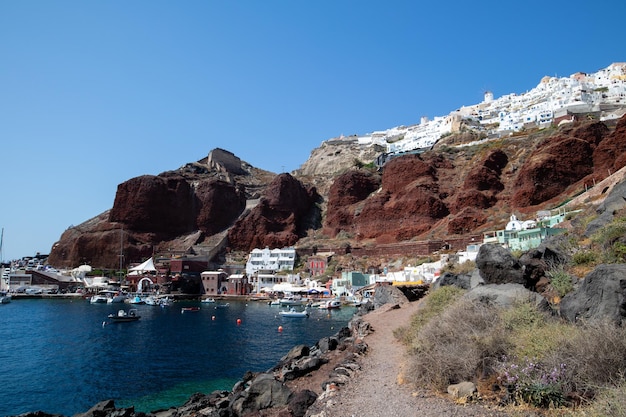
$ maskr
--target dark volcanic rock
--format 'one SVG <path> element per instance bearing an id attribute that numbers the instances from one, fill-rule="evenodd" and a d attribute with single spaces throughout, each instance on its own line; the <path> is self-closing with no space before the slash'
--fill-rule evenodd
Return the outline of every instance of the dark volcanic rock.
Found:
<path id="1" fill-rule="evenodd" d="M 476 265 L 480 272 L 480 274 L 486 284 L 503 284 L 508 283 L 525 284 L 522 267 L 519 261 L 513 257 L 509 250 L 498 244 L 485 244 L 480 247 L 476 260 Z"/>
<path id="2" fill-rule="evenodd" d="M 560 312 L 563 317 L 572 322 L 579 320 L 602 320 L 607 319 L 619 325 L 623 323 L 626 313 L 626 264 L 604 264 L 597 267 L 583 279 L 580 287 L 573 292 L 568 294 L 560 302 Z"/>

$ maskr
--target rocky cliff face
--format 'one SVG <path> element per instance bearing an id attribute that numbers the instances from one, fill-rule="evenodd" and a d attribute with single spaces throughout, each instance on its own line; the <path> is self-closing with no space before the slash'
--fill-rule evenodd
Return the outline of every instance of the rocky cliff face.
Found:
<path id="1" fill-rule="evenodd" d="M 616 123 L 586 121 L 551 130 L 551 134 L 542 131 L 464 145 L 464 138 L 477 139 L 472 135 L 457 135 L 440 140 L 433 150 L 417 155 L 408 155 L 391 159 L 380 172 L 367 167 L 381 151 L 349 140 L 328 141 L 312 152 L 311 157 L 294 175 L 284 174 L 278 176 L 252 167 L 227 151 L 214 149 L 205 159 L 159 175 L 137 177 L 120 184 L 111 210 L 65 232 L 52 249 L 49 260 L 54 266 L 74 266 L 86 262 L 96 266 L 116 267 L 119 263 L 120 231 L 124 230 L 122 249 L 126 262 L 143 260 L 162 248 L 185 251 L 196 245 L 206 244 L 217 233 L 227 234 L 229 249 L 247 251 L 256 247 L 280 247 L 298 244 L 317 245 L 315 239 L 324 239 L 323 245 L 329 245 L 340 235 L 354 244 L 383 243 L 436 238 L 474 233 L 503 227 L 512 212 L 530 218 L 537 210 L 551 208 L 611 174 L 626 164 L 626 115 Z"/>
<path id="2" fill-rule="evenodd" d="M 265 191 L 265 195 L 249 214 L 239 219 L 229 231 L 228 238 L 231 249 L 237 250 L 250 251 L 255 248 L 292 246 L 302 237 L 310 223 L 306 220 L 315 217 L 316 203 L 320 197 L 314 188 L 306 188 L 296 179 L 289 174 L 281 174 L 275 178 Z"/>
<path id="3" fill-rule="evenodd" d="M 459 138 L 444 139 L 432 150 L 419 155 L 408 155 L 391 160 L 383 169 L 381 187 L 366 196 L 360 193 L 357 198 L 349 199 L 350 193 L 339 192 L 358 186 L 362 176 L 347 173 L 337 178 L 331 187 L 324 230 L 329 235 L 336 236 L 342 231 L 358 240 L 371 240 L 380 243 L 474 233 L 494 228 L 502 228 L 506 218 L 513 212 L 534 216 L 536 210 L 554 207 L 569 196 L 576 194 L 624 166 L 626 159 L 623 155 L 626 145 L 626 115 L 611 129 L 603 122 L 589 122 L 579 123 L 556 130 L 550 135 L 540 133 L 489 141 L 468 147 L 451 147 Z"/>

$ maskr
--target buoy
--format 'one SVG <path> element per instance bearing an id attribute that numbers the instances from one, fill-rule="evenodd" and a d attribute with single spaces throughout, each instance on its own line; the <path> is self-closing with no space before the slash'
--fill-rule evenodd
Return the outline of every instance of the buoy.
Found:
<path id="1" fill-rule="evenodd" d="M 281 326 L 278 327 L 278 332 L 282 332 L 283 331 L 283 327 Z"/>
<path id="2" fill-rule="evenodd" d="M 241 319 L 237 319 L 237 325 L 240 325 L 241 323 Z"/>
<path id="3" fill-rule="evenodd" d="M 215 316 L 213 314 L 212 319 L 213 320 L 215 320 Z"/>

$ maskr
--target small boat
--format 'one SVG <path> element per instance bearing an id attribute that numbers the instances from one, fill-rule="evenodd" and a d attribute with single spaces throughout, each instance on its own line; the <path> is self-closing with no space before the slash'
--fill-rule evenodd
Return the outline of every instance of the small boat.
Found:
<path id="1" fill-rule="evenodd" d="M 137 295 L 130 299 L 130 303 L 133 304 L 144 304 L 146 303 L 145 300 L 138 295 Z"/>
<path id="2" fill-rule="evenodd" d="M 273 306 L 279 306 L 280 304 L 280 300 L 273 300 L 268 302 L 268 305 Z"/>
<path id="3" fill-rule="evenodd" d="M 159 298 L 158 301 L 159 306 L 164 307 L 172 306 L 173 300 L 168 297 L 163 297 L 165 298 Z"/>
<path id="4" fill-rule="evenodd" d="M 108 303 L 109 297 L 109 291 L 101 291 L 96 294 L 90 297 L 90 303 L 93 304 L 104 304 Z"/>
<path id="5" fill-rule="evenodd" d="M 333 300 L 329 300 L 324 303 L 320 304 L 318 308 L 321 309 L 336 309 L 341 308 L 342 304 L 340 300 L 334 299 Z"/>
<path id="6" fill-rule="evenodd" d="M 11 302 L 11 296 L 9 293 L 2 291 L 4 292 L 0 292 L 0 304 L 6 304 Z"/>
<path id="7" fill-rule="evenodd" d="M 145 304 L 148 305 L 155 306 L 159 306 L 159 301 L 156 297 L 152 296 L 149 296 L 144 299 Z"/>
<path id="8" fill-rule="evenodd" d="M 215 309 L 220 308 L 227 308 L 231 305 L 228 303 L 224 303 L 226 304 L 220 304 L 216 305 Z"/>
<path id="9" fill-rule="evenodd" d="M 302 311 L 296 311 L 295 308 L 291 308 L 290 310 L 286 311 L 280 311 L 279 313 L 282 317 L 297 318 L 308 318 L 310 313 L 306 310 Z"/>
<path id="10" fill-rule="evenodd" d="M 281 306 L 296 306 L 303 305 L 307 303 L 307 300 L 297 296 L 286 296 L 288 297 L 280 298 L 279 302 Z"/>
<path id="11" fill-rule="evenodd" d="M 117 314 L 109 314 L 108 317 L 110 319 L 114 322 L 126 322 L 135 321 L 139 320 L 141 316 L 138 315 L 136 309 L 132 309 L 127 311 L 120 309 Z"/>
<path id="12" fill-rule="evenodd" d="M 182 308 L 181 309 L 181 313 L 190 312 L 196 312 L 200 311 L 200 307 L 184 307 Z"/>
<path id="13" fill-rule="evenodd" d="M 214 298 L 206 298 L 201 301 L 203 303 L 214 303 L 216 302 Z"/>

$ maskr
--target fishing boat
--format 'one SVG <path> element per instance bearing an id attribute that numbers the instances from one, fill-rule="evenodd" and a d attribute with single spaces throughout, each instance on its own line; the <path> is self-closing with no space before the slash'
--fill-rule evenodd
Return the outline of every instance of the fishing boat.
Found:
<path id="1" fill-rule="evenodd" d="M 109 314 L 108 317 L 110 319 L 114 322 L 126 322 L 135 321 L 139 320 L 141 316 L 138 315 L 136 309 L 131 309 L 127 311 L 121 309 L 115 314 Z"/>
<path id="2" fill-rule="evenodd" d="M 279 313 L 282 317 L 295 318 L 308 318 L 310 313 L 306 310 L 300 311 L 295 310 L 293 307 L 287 311 L 280 311 Z"/>
<path id="3" fill-rule="evenodd" d="M 200 311 L 200 307 L 184 307 L 182 308 L 181 309 L 181 313 L 190 312 L 196 312 Z"/>

